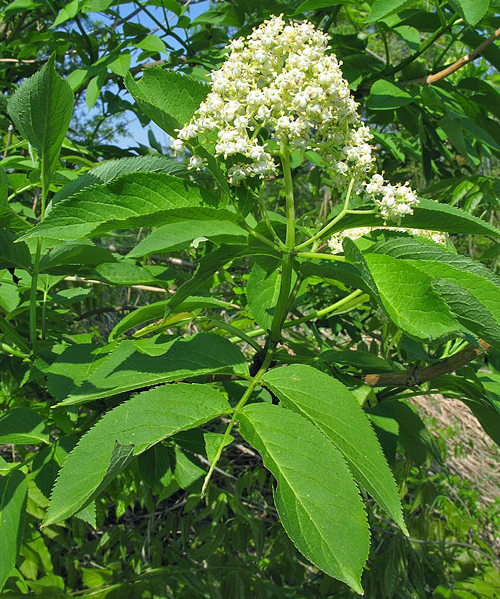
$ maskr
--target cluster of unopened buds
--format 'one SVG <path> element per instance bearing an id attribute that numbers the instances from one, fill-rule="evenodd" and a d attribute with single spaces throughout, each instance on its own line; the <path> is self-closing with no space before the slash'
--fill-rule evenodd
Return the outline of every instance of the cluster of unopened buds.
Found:
<path id="1" fill-rule="evenodd" d="M 428 230 L 403 228 L 397 227 L 384 226 L 382 227 L 362 227 L 344 230 L 344 231 L 333 234 L 327 243 L 333 254 L 338 254 L 343 252 L 343 241 L 347 238 L 355 240 L 374 231 L 379 231 L 383 230 L 388 231 L 393 231 L 407 233 L 413 236 L 420 236 L 441 244 L 446 245 L 447 242 L 446 235 L 442 233 Z"/>
<path id="2" fill-rule="evenodd" d="M 383 217 L 396 220 L 411 212 L 417 198 L 407 185 L 395 187 L 385 182 L 380 175 L 370 176 L 374 163 L 370 130 L 361 120 L 357 110 L 358 105 L 351 96 L 348 82 L 343 76 L 339 62 L 334 54 L 327 54 L 329 37 L 309 22 L 287 24 L 281 16 L 275 16 L 253 31 L 248 37 L 233 40 L 229 47 L 229 55 L 219 70 L 212 72 L 211 90 L 188 124 L 177 131 L 171 147 L 177 152 L 183 152 L 187 143 L 192 152 L 190 168 L 201 169 L 204 161 L 196 154 L 196 145 L 204 141 L 215 146 L 215 155 L 227 159 L 227 177 L 230 184 L 237 185 L 252 177 L 267 178 L 277 172 L 276 158 L 286 147 L 287 152 L 312 150 L 321 157 L 332 184 L 340 192 L 345 191 L 353 179 L 357 193 L 365 192 L 373 198 Z"/>

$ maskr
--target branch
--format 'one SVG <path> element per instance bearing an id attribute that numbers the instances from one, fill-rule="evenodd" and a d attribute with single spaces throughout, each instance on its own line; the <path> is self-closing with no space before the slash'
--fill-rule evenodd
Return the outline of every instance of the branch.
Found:
<path id="1" fill-rule="evenodd" d="M 446 374 L 454 372 L 491 348 L 491 345 L 481 339 L 479 341 L 480 348 L 470 345 L 453 355 L 443 360 L 429 366 L 422 368 L 413 368 L 402 372 L 366 375 L 362 378 L 363 382 L 372 387 L 392 386 L 401 387 L 410 387 L 419 386 L 424 383 Z"/>
<path id="2" fill-rule="evenodd" d="M 403 85 L 410 84 L 427 85 L 431 85 L 445 78 L 471 62 L 496 40 L 500 37 L 500 27 L 492 35 L 469 54 L 466 55 L 458 60 L 437 73 L 426 76 L 421 78 L 402 82 Z"/>

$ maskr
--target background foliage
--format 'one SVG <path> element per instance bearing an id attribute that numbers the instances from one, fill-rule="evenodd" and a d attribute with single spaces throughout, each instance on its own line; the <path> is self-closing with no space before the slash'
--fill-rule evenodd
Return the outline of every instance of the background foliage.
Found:
<path id="1" fill-rule="evenodd" d="M 59 469 L 78 440 L 105 412 L 130 396 L 130 391 L 187 376 L 182 350 L 166 373 L 163 358 L 146 333 L 162 334 L 162 343 L 187 333 L 207 333 L 198 350 L 215 359 L 204 373 L 222 374 L 219 386 L 233 402 L 243 395 L 245 385 L 229 376 L 247 367 L 221 342 L 228 325 L 249 332 L 254 319 L 262 329 L 243 346 L 246 356 L 270 325 L 265 298 L 245 291 L 265 279 L 265 293 L 276 293 L 274 262 L 262 260 L 255 267 L 232 251 L 232 264 L 218 270 L 217 245 L 246 242 L 246 232 L 228 217 L 223 226 L 182 225 L 139 212 L 133 219 L 123 212 L 128 198 L 137 198 L 137 183 L 161 190 L 163 172 L 182 177 L 192 185 L 188 205 L 198 206 L 197 182 L 207 193 L 218 186 L 207 173 L 188 172 L 184 164 L 173 159 L 165 138 L 150 122 L 151 117 L 167 131 L 175 126 L 148 106 L 164 102 L 170 118 L 182 124 L 194 109 L 183 90 L 165 89 L 165 73 L 180 72 L 202 79 L 222 62 L 227 40 L 247 33 L 271 14 L 312 21 L 331 35 L 331 45 L 380 149 L 378 167 L 392 182 L 410 180 L 421 195 L 481 218 L 486 225 L 465 217 L 451 226 L 455 248 L 496 271 L 500 245 L 497 240 L 500 94 L 498 88 L 500 18 L 496 1 L 401 2 L 397 0 L 364 2 L 244 0 L 208 2 L 90 0 L 0 1 L 0 130 L 3 142 L 0 178 L 0 360 L 1 364 L 0 493 L 2 514 L 0 576 L 7 598 L 30 594 L 48 597 L 354 597 L 354 592 L 308 563 L 288 540 L 273 506 L 271 478 L 258 455 L 240 436 L 225 451 L 203 501 L 199 493 L 211 457 L 206 435 L 225 431 L 220 419 L 201 432 L 178 433 L 170 443 L 155 445 L 117 475 L 96 499 L 95 508 L 51 525 L 48 500 Z M 389 386 L 377 392 L 378 405 L 369 413 L 394 471 L 410 536 L 409 540 L 366 494 L 372 541 L 363 583 L 367 597 L 500 597 L 499 549 L 488 530 L 498 533 L 498 503 L 484 503 L 479 492 L 446 471 L 446 445 L 430 435 L 407 398 L 423 391 L 465 401 L 495 442 L 500 438 L 498 355 L 495 349 L 472 363 L 412 391 Z M 328 270 L 316 268 L 292 315 L 302 321 L 286 328 L 287 347 L 305 362 L 321 355 L 321 367 L 346 383 L 368 410 L 375 397 L 370 387 L 357 383 L 359 374 L 399 373 L 403 365 L 418 367 L 452 355 L 467 345 L 463 339 L 423 343 L 408 335 L 403 306 L 394 303 L 390 322 L 365 295 L 358 304 L 324 313 L 314 311 L 343 299 L 345 290 Z M 66 243 L 48 253 L 33 234 L 26 244 L 12 242 L 58 203 L 90 185 L 108 183 L 117 213 L 74 223 Z M 318 165 L 292 156 L 299 225 L 313 227 L 333 209 L 331 190 Z M 159 368 L 137 366 L 108 380 L 100 367 L 115 347 L 106 343 L 147 325 L 142 338 L 120 343 L 121 360 L 158 357 Z M 190 301 L 163 323 L 164 301 L 191 277 L 199 261 L 208 274 Z M 43 105 L 34 106 L 30 131 L 15 117 L 24 107 L 16 89 L 44 67 L 36 83 L 48 91 Z M 264 201 L 279 232 L 283 224 L 284 189 L 280 177 L 266 185 Z M 29 330 L 32 257 L 43 254 L 37 286 L 39 330 Z M 498 325 L 480 313 L 476 332 L 496 347 Z M 61 239 L 62 222 L 46 220 L 45 237 Z M 50 140 L 40 135 L 47 115 L 57 116 Z M 131 457 L 111 444 L 110 451 L 122 466 Z M 406 258 L 427 260 L 416 242 Z M 128 186 L 113 179 L 136 172 Z M 50 408 L 70 395 L 66 409 Z M 344 353 L 356 347 L 359 364 Z M 57 76 L 53 68 L 68 82 L 75 99 Z M 255 399 L 273 400 L 263 389 Z M 97 443 L 90 446 L 89 460 L 96 456 Z M 34 357 L 29 344 L 35 340 L 38 350 Z M 278 359 L 286 361 L 288 353 L 282 348 Z M 72 206 L 63 219 L 75 217 Z"/>

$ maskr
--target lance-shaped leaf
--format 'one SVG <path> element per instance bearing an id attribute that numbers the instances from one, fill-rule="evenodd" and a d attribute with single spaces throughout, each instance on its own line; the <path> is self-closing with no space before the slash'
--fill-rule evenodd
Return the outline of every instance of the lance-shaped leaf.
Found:
<path id="1" fill-rule="evenodd" d="M 192 220 L 176 223 L 168 224 L 158 228 L 142 241 L 129 253 L 128 257 L 141 257 L 156 253 L 165 253 L 177 250 L 187 249 L 192 242 L 197 239 L 207 239 L 217 244 L 230 242 L 241 243 L 245 241 L 248 236 L 248 232 L 235 222 L 236 214 L 220 210 L 219 213 L 222 218 L 226 217 L 225 220 Z"/>
<path id="2" fill-rule="evenodd" d="M 73 94 L 71 88 L 57 73 L 55 69 L 55 55 L 53 54 L 42 69 L 24 82 L 11 98 L 8 105 L 8 113 L 23 136 L 35 149 L 41 158 L 42 168 L 42 180 L 47 185 L 57 164 L 62 144 L 71 119 L 74 103 Z"/>
<path id="3" fill-rule="evenodd" d="M 24 474 L 19 470 L 15 470 L 0 478 L 0 590 L 6 581 L 15 565 L 16 559 L 20 548 L 24 530 L 25 512 L 28 485 Z"/>
<path id="4" fill-rule="evenodd" d="M 266 467 L 272 472 L 278 483 L 274 491 L 275 504 L 281 521 L 287 533 L 302 554 L 327 574 L 348 584 L 357 592 L 363 594 L 360 582 L 362 570 L 368 554 L 370 540 L 365 511 L 357 487 L 341 454 L 324 434 L 308 420 L 299 414 L 277 406 L 260 403 L 245 407 L 238 415 L 240 433 L 262 456 Z"/>
<path id="5" fill-rule="evenodd" d="M 274 368 L 265 374 L 262 381 L 280 400 L 284 406 L 298 412 L 312 421 L 335 445 L 342 453 L 348 464 L 354 477 L 386 511 L 403 530 L 407 535 L 407 530 L 404 522 L 401 503 L 396 484 L 376 435 L 367 417 L 353 395 L 342 383 L 330 376 L 310 366 L 296 364 L 281 368 Z"/>
<path id="6" fill-rule="evenodd" d="M 432 287 L 432 279 L 427 273 L 408 262 L 385 255 L 369 253 L 363 255 L 355 243 L 347 238 L 343 243 L 346 256 L 360 271 L 371 292 L 393 322 L 409 336 L 419 340 L 435 340 L 451 334 L 457 334 L 462 328 L 458 321 L 454 318 L 445 302 Z"/>
<path id="7" fill-rule="evenodd" d="M 116 474 L 129 464 L 132 459 L 160 441 L 178 432 L 196 427 L 230 411 L 230 406 L 224 396 L 206 385 L 180 383 L 173 385 L 165 385 L 142 393 L 107 413 L 81 440 L 65 461 L 53 490 L 50 503 L 44 523 L 48 525 L 69 517 L 90 503 Z"/>
<path id="8" fill-rule="evenodd" d="M 67 405 L 78 404 L 101 398 L 109 397 L 127 391 L 201 375 L 217 373 L 230 374 L 237 374 L 243 377 L 248 376 L 248 368 L 244 356 L 238 348 L 222 337 L 211 333 L 201 333 L 188 338 L 183 338 L 158 345 L 158 354 L 149 355 L 139 350 L 135 342 L 128 340 L 123 342 L 103 360 L 76 391 L 58 405 Z"/>
<path id="9" fill-rule="evenodd" d="M 0 415 L 0 444 L 27 444 L 50 443 L 49 434 L 47 427 L 42 417 L 32 410 L 20 407 L 9 410 Z"/>
<path id="10" fill-rule="evenodd" d="M 189 121 L 209 92 L 209 86 L 194 78 L 169 69 L 157 68 L 152 67 L 144 71 L 141 79 L 136 80 L 129 72 L 124 81 L 127 88 L 141 110 L 161 128 L 171 136 L 177 137 L 176 131 Z M 202 147 L 197 147 L 197 154 L 203 158 L 223 189 L 229 192 L 228 186 L 224 176 L 212 155 Z"/>
<path id="11" fill-rule="evenodd" d="M 59 191 L 54 196 L 51 203 L 53 205 L 67 198 L 85 188 L 95 184 L 102 184 L 107 183 L 116 178 L 123 175 L 135 172 L 162 172 L 180 176 L 186 172 L 186 166 L 171 158 L 159 155 L 144 155 L 146 156 L 130 157 L 106 161 L 89 170 L 76 179 L 68 183 Z"/>
<path id="12" fill-rule="evenodd" d="M 109 336 L 109 341 L 112 341 L 129 330 L 145 323 L 152 321 L 158 321 L 164 317 L 170 300 L 164 300 L 144 306 L 132 312 L 126 316 L 114 327 Z M 199 310 L 203 308 L 217 308 L 226 309 L 231 307 L 230 303 L 220 300 L 215 297 L 191 296 L 182 303 L 175 311 L 190 312 L 194 310 Z"/>
<path id="13" fill-rule="evenodd" d="M 92 237 L 118 230 L 142 226 L 153 226 L 195 218 L 210 219 L 217 216 L 218 199 L 211 192 L 177 177 L 164 173 L 144 173 L 138 172 L 119 177 L 104 185 L 96 185 L 86 188 L 55 205 L 46 218 L 30 232 L 29 236 L 36 237 L 42 235 L 63 241 L 74 241 L 87 237 Z"/>

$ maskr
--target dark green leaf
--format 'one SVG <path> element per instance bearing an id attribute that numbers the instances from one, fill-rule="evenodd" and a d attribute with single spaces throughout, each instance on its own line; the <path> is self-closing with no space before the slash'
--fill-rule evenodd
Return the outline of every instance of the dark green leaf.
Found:
<path id="1" fill-rule="evenodd" d="M 264 464 L 272 473 L 278 482 L 273 495 L 280 519 L 287 533 L 301 553 L 314 564 L 329 575 L 345 582 L 357 592 L 363 594 L 360 578 L 369 550 L 369 532 L 362 502 L 355 484 L 341 454 L 326 436 L 307 419 L 294 412 L 276 406 L 260 403 L 245 407 L 238 415 L 241 435 L 263 456 Z"/>
<path id="2" fill-rule="evenodd" d="M 77 390 L 58 405 L 71 405 L 111 396 L 124 392 L 149 386 L 205 374 L 221 373 L 226 374 L 236 374 L 244 377 L 248 375 L 248 368 L 244 357 L 238 348 L 222 337 L 209 333 L 201 333 L 193 336 L 165 343 L 158 348 L 164 352 L 154 356 L 141 353 L 133 341 L 124 341 L 100 363 Z"/>
<path id="3" fill-rule="evenodd" d="M 8 105 L 8 113 L 21 133 L 37 151 L 42 162 L 42 179 L 47 187 L 58 160 L 62 143 L 71 119 L 74 101 L 70 86 L 55 71 L 55 58 L 53 54 L 44 67 L 37 73 L 24 82 L 11 98 Z"/>
<path id="4" fill-rule="evenodd" d="M 285 406 L 298 412 L 313 422 L 335 445 L 343 455 L 354 477 L 386 511 L 403 530 L 407 534 L 397 487 L 379 443 L 367 417 L 353 395 L 342 383 L 330 376 L 307 365 L 296 364 L 281 368 L 275 368 L 267 372 L 262 379 L 263 383 L 271 389 Z"/>
<path id="5" fill-rule="evenodd" d="M 218 206 L 218 199 L 210 192 L 198 186 L 171 175 L 162 173 L 131 173 L 117 178 L 106 184 L 93 186 L 82 190 L 55 205 L 43 221 L 28 234 L 34 237 L 44 235 L 55 239 L 75 241 L 87 237 L 92 237 L 116 230 L 132 228 L 138 226 L 155 226 L 169 222 L 174 222 L 196 216 L 205 209 L 210 216 Z M 188 209 L 198 207 L 196 213 Z"/>
<path id="6" fill-rule="evenodd" d="M 0 478 L 0 588 L 1 590 L 15 565 L 16 559 L 20 548 L 24 530 L 25 512 L 28 485 L 24 474 L 20 470 L 16 470 Z"/>
<path id="7" fill-rule="evenodd" d="M 140 454 L 160 441 L 180 431 L 196 427 L 230 411 L 230 407 L 226 399 L 214 389 L 203 385 L 178 383 L 174 385 L 165 385 L 140 394 L 109 412 L 81 439 L 64 463 L 54 488 L 45 520 L 45 525 L 55 523 L 72 515 L 90 502 L 104 487 L 107 482 L 128 464 L 133 457 Z"/>
<path id="8" fill-rule="evenodd" d="M 44 421 L 37 413 L 27 408 L 20 407 L 18 408 L 12 408 L 0 415 L 0 444 L 5 444 L 9 443 L 16 444 L 29 444 L 48 443 L 50 442 L 48 430 Z"/>
<path id="9" fill-rule="evenodd" d="M 95 184 L 102 184 L 107 183 L 116 178 L 130 173 L 139 172 L 157 172 L 180 176 L 186 172 L 186 167 L 173 159 L 158 155 L 147 155 L 145 156 L 131 157 L 107 161 L 100 164 L 96 167 L 87 171 L 81 176 L 65 185 L 62 189 L 55 194 L 51 203 L 52 206 L 65 199 L 73 195 L 82 189 Z"/>

